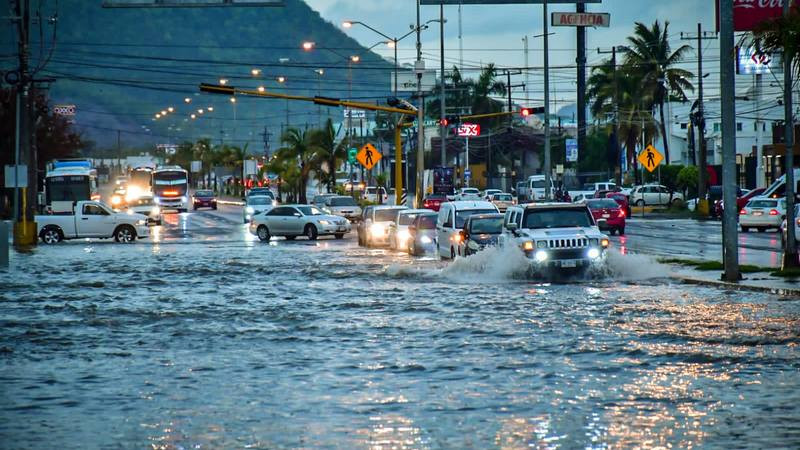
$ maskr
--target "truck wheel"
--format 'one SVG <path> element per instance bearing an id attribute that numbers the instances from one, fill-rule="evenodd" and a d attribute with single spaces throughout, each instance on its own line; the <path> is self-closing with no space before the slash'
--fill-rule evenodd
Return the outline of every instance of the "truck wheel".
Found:
<path id="1" fill-rule="evenodd" d="M 132 226 L 128 225 L 122 225 L 116 229 L 114 233 L 114 237 L 116 242 L 127 243 L 131 243 L 135 241 L 136 237 L 136 231 Z"/>
<path id="2" fill-rule="evenodd" d="M 312 241 L 316 240 L 317 238 L 317 230 L 315 226 L 311 224 L 307 224 L 305 228 L 304 233 L 307 238 Z"/>
<path id="3" fill-rule="evenodd" d="M 270 240 L 270 233 L 268 229 L 265 225 L 260 225 L 257 229 L 257 235 L 260 241 L 264 242 Z"/>
<path id="4" fill-rule="evenodd" d="M 58 243 L 63 240 L 63 233 L 59 227 L 51 226 L 41 230 L 40 237 L 43 242 L 47 244 L 54 244 Z"/>

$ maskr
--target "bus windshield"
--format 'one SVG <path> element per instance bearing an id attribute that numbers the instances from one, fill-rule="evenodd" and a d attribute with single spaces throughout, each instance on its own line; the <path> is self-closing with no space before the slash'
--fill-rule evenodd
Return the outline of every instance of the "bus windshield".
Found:
<path id="1" fill-rule="evenodd" d="M 90 177 L 81 175 L 72 175 L 70 176 L 54 176 L 46 178 L 46 199 L 48 204 L 55 201 L 73 201 L 90 200 L 92 189 Z"/>

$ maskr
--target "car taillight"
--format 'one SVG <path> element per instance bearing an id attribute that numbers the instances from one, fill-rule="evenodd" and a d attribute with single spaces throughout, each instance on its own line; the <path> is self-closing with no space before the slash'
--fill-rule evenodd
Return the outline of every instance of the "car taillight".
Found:
<path id="1" fill-rule="evenodd" d="M 620 218 L 624 218 L 626 215 L 624 210 L 620 210 L 619 213 L 618 217 Z"/>
<path id="2" fill-rule="evenodd" d="M 430 202 L 428 201 L 424 201 L 423 205 L 425 208 L 429 208 L 430 206 Z"/>
<path id="3" fill-rule="evenodd" d="M 769 215 L 774 216 L 778 215 L 779 213 L 776 209 L 772 209 L 771 211 L 770 209 Z"/>
<path id="4" fill-rule="evenodd" d="M 747 213 L 746 209 L 742 208 L 739 213 L 741 214 L 739 215 L 747 215 Z"/>

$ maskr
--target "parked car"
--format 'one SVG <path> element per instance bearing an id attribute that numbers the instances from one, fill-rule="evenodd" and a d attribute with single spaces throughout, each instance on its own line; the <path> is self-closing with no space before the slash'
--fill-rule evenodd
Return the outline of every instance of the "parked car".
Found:
<path id="1" fill-rule="evenodd" d="M 148 225 L 162 225 L 162 220 L 160 208 L 157 204 L 156 206 L 153 196 L 148 195 L 142 196 L 135 200 L 132 200 L 128 205 L 128 211 L 146 216 Z"/>
<path id="2" fill-rule="evenodd" d="M 503 192 L 502 190 L 498 189 L 485 189 L 483 193 L 483 200 L 490 201 L 492 201 L 490 197 L 494 194 L 499 194 Z"/>
<path id="3" fill-rule="evenodd" d="M 351 225 L 347 220 L 341 217 L 324 214 L 321 210 L 312 205 L 287 205 L 277 206 L 268 210 L 256 212 L 250 222 L 249 231 L 263 241 L 269 241 L 272 236 L 284 236 L 288 240 L 292 240 L 299 236 L 305 236 L 310 240 L 315 240 L 320 236 L 332 235 L 337 239 L 342 239 L 344 235 L 351 230 Z"/>
<path id="4" fill-rule="evenodd" d="M 510 193 L 497 192 L 499 193 L 494 193 L 489 196 L 488 200 L 496 206 L 500 212 L 504 212 L 507 208 L 516 204 L 516 202 Z"/>
<path id="5" fill-rule="evenodd" d="M 432 211 L 417 214 L 412 224 L 408 226 L 409 236 L 406 249 L 410 255 L 417 256 L 436 252 L 436 226 L 438 214 Z"/>
<path id="6" fill-rule="evenodd" d="M 403 206 L 378 205 L 373 207 L 365 218 L 364 223 L 364 227 L 365 233 L 363 242 L 366 247 L 389 245 L 389 227 L 394 222 L 398 210 L 407 209 Z"/>
<path id="7" fill-rule="evenodd" d="M 145 238 L 149 236 L 149 230 L 147 226 L 147 217 L 141 214 L 113 211 L 110 206 L 98 201 L 79 201 L 74 203 L 70 212 L 54 214 L 36 215 L 37 235 L 46 244 L 55 244 L 63 240 L 85 238 L 97 238 L 104 239 L 113 238 L 118 242 L 129 243 L 134 241 L 138 238 Z"/>
<path id="8" fill-rule="evenodd" d="M 423 199 L 423 208 L 428 209 L 438 212 L 441 204 L 448 201 L 447 196 L 443 194 L 430 194 Z"/>
<path id="9" fill-rule="evenodd" d="M 631 216 L 631 210 L 629 205 L 628 196 L 621 192 L 610 192 L 606 194 L 606 198 L 613 199 L 620 207 L 625 212 L 627 218 Z"/>
<path id="10" fill-rule="evenodd" d="M 463 228 L 464 224 L 469 217 L 476 214 L 491 214 L 498 213 L 497 207 L 492 203 L 485 201 L 455 201 L 442 204 L 438 212 L 437 225 L 437 240 L 438 250 L 440 257 L 453 259 L 457 254 L 457 248 L 459 241 L 460 232 Z"/>
<path id="11" fill-rule="evenodd" d="M 386 189 L 382 187 L 369 186 L 365 188 L 363 193 L 362 198 L 368 202 L 373 203 L 380 203 L 382 204 L 388 202 L 388 195 Z M 381 198 L 379 202 L 379 194 Z"/>
<path id="12" fill-rule="evenodd" d="M 429 213 L 433 211 L 425 209 L 401 209 L 396 211 L 396 215 L 394 221 L 388 225 L 389 231 L 388 237 L 390 249 L 407 250 L 407 244 L 410 234 L 408 228 L 413 222 L 417 215 L 424 213 Z"/>
<path id="13" fill-rule="evenodd" d="M 192 198 L 193 210 L 196 210 L 202 207 L 208 207 L 214 210 L 218 209 L 217 208 L 217 199 L 215 193 L 211 190 L 198 190 L 193 194 Z"/>
<path id="14" fill-rule="evenodd" d="M 324 199 L 324 206 L 329 210 L 331 214 L 343 217 L 353 222 L 360 218 L 362 211 L 360 207 L 351 196 L 340 196 L 329 196 Z"/>
<path id="15" fill-rule="evenodd" d="M 522 249 L 529 262 L 527 269 L 531 275 L 556 276 L 584 271 L 591 267 L 602 266 L 606 264 L 606 253 L 610 243 L 608 237 L 600 232 L 587 206 L 583 204 L 549 203 L 535 203 L 511 207 L 505 212 L 503 234 L 500 238 L 501 245 L 515 245 Z"/>
<path id="16" fill-rule="evenodd" d="M 769 228 L 774 228 L 779 229 L 785 218 L 786 212 L 786 198 L 781 198 L 757 197 L 750 200 L 739 212 L 739 221 L 742 233 L 748 233 L 752 227 L 764 232 Z"/>
<path id="17" fill-rule="evenodd" d="M 795 216 L 795 242 L 797 247 L 800 248 L 800 240 L 797 239 L 800 238 L 800 204 L 796 204 L 794 216 Z M 787 232 L 787 222 L 785 217 L 781 226 L 781 248 L 786 248 Z"/>
<path id="18" fill-rule="evenodd" d="M 273 198 L 267 195 L 254 195 L 246 197 L 245 205 L 242 210 L 243 220 L 244 223 L 249 223 L 254 216 L 259 213 L 273 208 Z"/>
<path id="19" fill-rule="evenodd" d="M 460 233 L 459 244 L 457 254 L 463 256 L 468 256 L 476 253 L 488 247 L 497 245 L 499 236 L 502 234 L 504 215 L 499 214 L 476 214 L 468 217 Z"/>
<path id="20" fill-rule="evenodd" d="M 651 184 L 636 187 L 632 192 L 630 196 L 630 202 L 637 206 L 642 206 L 646 205 L 650 206 L 663 205 L 669 206 L 678 203 L 683 202 L 683 194 L 675 192 L 671 196 L 668 189 L 662 185 Z"/>
<path id="21" fill-rule="evenodd" d="M 466 187 L 464 188 L 460 188 L 456 193 L 454 199 L 456 201 L 479 200 L 481 199 L 480 191 L 476 188 Z"/>
<path id="22" fill-rule="evenodd" d="M 739 190 L 741 194 L 737 196 L 737 211 L 741 211 L 750 199 L 760 196 L 767 188 L 756 188 L 745 193 L 743 190 Z M 714 208 L 714 212 L 715 216 L 721 218 L 724 212 L 724 201 L 720 200 L 715 203 Z"/>
<path id="23" fill-rule="evenodd" d="M 606 198 L 604 199 L 587 199 L 585 202 L 591 213 L 597 225 L 600 230 L 608 230 L 610 234 L 619 233 L 620 235 L 625 234 L 626 214 L 623 208 L 613 199 Z"/>

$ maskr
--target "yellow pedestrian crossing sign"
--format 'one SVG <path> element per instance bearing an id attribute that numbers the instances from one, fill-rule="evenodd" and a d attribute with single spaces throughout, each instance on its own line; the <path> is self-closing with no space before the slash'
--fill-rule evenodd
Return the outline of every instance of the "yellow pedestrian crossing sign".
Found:
<path id="1" fill-rule="evenodd" d="M 356 157 L 357 160 L 368 170 L 373 168 L 382 157 L 381 153 L 370 143 L 367 143 L 360 149 Z"/>
<path id="2" fill-rule="evenodd" d="M 663 160 L 662 154 L 651 144 L 646 147 L 645 149 L 640 152 L 637 158 L 641 165 L 645 167 L 649 172 L 653 172 Z"/>

